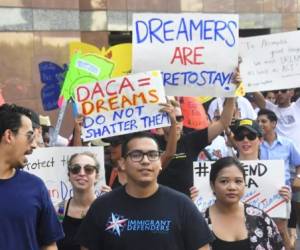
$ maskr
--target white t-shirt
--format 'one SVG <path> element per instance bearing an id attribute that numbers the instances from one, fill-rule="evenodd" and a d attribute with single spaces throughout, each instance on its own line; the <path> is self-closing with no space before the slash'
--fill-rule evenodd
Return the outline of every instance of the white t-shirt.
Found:
<path id="1" fill-rule="evenodd" d="M 228 147 L 226 144 L 225 138 L 224 137 L 219 135 L 214 139 L 210 145 L 205 148 L 205 149 L 210 156 L 210 159 L 207 156 L 200 153 L 199 157 L 198 158 L 199 161 L 203 160 L 217 160 L 223 157 L 229 156 L 233 156 L 235 153 L 232 148 Z"/>
<path id="2" fill-rule="evenodd" d="M 280 135 L 290 138 L 299 149 L 300 151 L 300 97 L 296 102 L 290 103 L 292 104 L 288 107 L 283 108 L 279 107 L 271 102 L 267 100 L 266 101 L 266 109 L 272 110 L 277 116 L 278 120 L 276 128 L 277 133 Z"/>
<path id="3" fill-rule="evenodd" d="M 254 120 L 257 118 L 257 115 L 248 99 L 244 97 L 237 97 L 237 108 L 239 113 L 240 111 L 240 119 L 248 118 Z M 221 114 L 223 107 L 223 105 L 225 98 L 218 97 L 211 102 L 208 109 L 208 115 L 212 121 L 215 115 L 216 114 Z M 221 110 L 220 113 L 218 111 L 218 105 L 221 106 Z"/>

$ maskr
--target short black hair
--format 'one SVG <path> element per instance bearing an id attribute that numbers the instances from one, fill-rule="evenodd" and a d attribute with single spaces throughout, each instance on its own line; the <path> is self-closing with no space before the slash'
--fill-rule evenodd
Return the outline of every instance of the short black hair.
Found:
<path id="1" fill-rule="evenodd" d="M 131 140 L 139 138 L 147 138 L 151 139 L 156 143 L 158 151 L 159 149 L 159 145 L 157 141 L 153 135 L 151 133 L 147 132 L 138 132 L 136 133 L 128 134 L 127 138 L 123 141 L 122 146 L 122 157 L 125 158 L 128 152 L 128 145 Z"/>
<path id="2" fill-rule="evenodd" d="M 273 111 L 272 111 L 268 109 L 260 109 L 260 110 L 257 115 L 258 116 L 262 115 L 266 115 L 268 119 L 272 122 L 276 122 L 276 124 L 278 119 L 276 115 Z"/>
<path id="3" fill-rule="evenodd" d="M 246 176 L 244 168 L 242 163 L 237 159 L 233 157 L 229 156 L 230 157 L 224 157 L 219 159 L 214 163 L 211 166 L 210 177 L 210 183 L 214 184 L 218 175 L 219 172 L 223 169 L 227 167 L 229 167 L 233 165 L 237 167 L 241 172 L 243 176 L 244 182 L 246 177 Z"/>
<path id="4" fill-rule="evenodd" d="M 0 137 L 1 139 L 3 135 L 6 130 L 9 129 L 15 133 L 17 133 L 19 129 L 21 126 L 21 116 L 24 115 L 31 119 L 31 114 L 30 110 L 24 107 L 18 106 L 14 104 L 3 104 L 0 108 Z"/>

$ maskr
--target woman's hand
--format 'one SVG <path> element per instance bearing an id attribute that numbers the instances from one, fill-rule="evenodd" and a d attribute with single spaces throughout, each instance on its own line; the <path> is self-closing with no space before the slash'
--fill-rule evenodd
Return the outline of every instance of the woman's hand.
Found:
<path id="1" fill-rule="evenodd" d="M 190 191 L 190 196 L 193 201 L 195 201 L 199 194 L 199 189 L 197 187 L 193 186 L 189 189 Z"/>
<path id="2" fill-rule="evenodd" d="M 170 118 L 171 124 L 176 124 L 176 119 L 175 108 L 168 102 L 166 103 L 160 103 L 159 105 L 163 107 L 158 111 L 163 112 L 164 112 L 168 113 L 168 114 Z"/>
<path id="3" fill-rule="evenodd" d="M 102 185 L 100 190 L 101 192 L 101 194 L 106 193 L 112 191 L 111 187 L 107 185 Z"/>
<path id="4" fill-rule="evenodd" d="M 291 192 L 289 187 L 288 186 L 284 186 L 279 189 L 279 193 L 286 202 L 289 202 L 291 199 Z"/>

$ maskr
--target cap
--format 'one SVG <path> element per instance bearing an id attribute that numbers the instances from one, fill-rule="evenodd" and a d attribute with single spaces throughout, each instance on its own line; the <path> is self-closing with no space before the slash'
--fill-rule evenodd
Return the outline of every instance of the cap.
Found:
<path id="1" fill-rule="evenodd" d="M 32 124 L 33 129 L 38 128 L 40 128 L 41 125 L 40 124 L 39 117 L 37 113 L 35 111 L 31 110 L 30 111 L 30 112 Z"/>
<path id="2" fill-rule="evenodd" d="M 116 146 L 121 144 L 127 139 L 129 135 L 120 135 L 111 137 L 105 138 L 103 138 L 102 141 L 105 142 L 109 143 L 112 146 Z"/>
<path id="3" fill-rule="evenodd" d="M 98 139 L 94 139 L 96 140 L 92 140 L 91 143 L 92 146 L 109 146 L 109 143 L 102 141 L 104 140 Z"/>
<path id="4" fill-rule="evenodd" d="M 49 118 L 49 116 L 45 116 L 39 115 L 39 121 L 41 126 L 51 126 L 50 116 Z"/>
<path id="5" fill-rule="evenodd" d="M 250 131 L 257 134 L 260 138 L 263 134 L 263 132 L 259 125 L 255 120 L 247 119 L 242 119 L 240 120 L 236 120 L 234 126 L 230 128 L 234 134 L 239 131 L 239 130 L 243 128 L 247 128 Z"/>

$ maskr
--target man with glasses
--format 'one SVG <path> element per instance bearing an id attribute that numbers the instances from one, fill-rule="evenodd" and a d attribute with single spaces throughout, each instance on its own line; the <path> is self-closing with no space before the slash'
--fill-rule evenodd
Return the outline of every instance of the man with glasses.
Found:
<path id="1" fill-rule="evenodd" d="M 4 104 L 0 108 L 0 207 L 0 249 L 11 250 L 27 250 L 29 249 L 34 250 L 43 249 L 52 250 L 56 249 L 56 241 L 64 236 L 59 222 L 49 196 L 48 191 L 41 179 L 27 172 L 21 170 L 27 161 L 26 156 L 31 153 L 36 146 L 35 138 L 31 120 L 31 115 L 28 109 L 13 105 Z"/>
<path id="2" fill-rule="evenodd" d="M 134 134 L 123 143 L 122 148 L 122 157 L 120 161 L 120 168 L 126 173 L 127 179 L 127 184 L 104 195 L 96 200 L 92 205 L 80 227 L 78 237 L 80 244 L 86 249 L 119 250 L 123 249 L 140 250 L 150 250 L 157 249 L 172 250 L 176 249 L 181 250 L 199 249 L 203 250 L 208 249 L 208 244 L 213 238 L 205 221 L 195 206 L 189 198 L 175 191 L 163 186 L 158 185 L 157 181 L 157 177 L 161 169 L 160 154 L 159 148 L 157 142 L 150 134 L 144 133 Z"/>
<path id="3" fill-rule="evenodd" d="M 267 109 L 272 111 L 276 114 L 278 118 L 278 122 L 276 128 L 277 134 L 290 138 L 294 142 L 296 146 L 300 149 L 300 135 L 299 131 L 300 123 L 300 98 L 295 102 L 290 102 L 294 94 L 294 89 L 283 89 L 281 90 L 276 90 L 272 91 L 276 94 L 276 104 L 275 104 L 268 100 L 266 100 L 260 92 L 255 92 L 254 95 L 256 104 L 262 109 L 266 108 Z"/>

